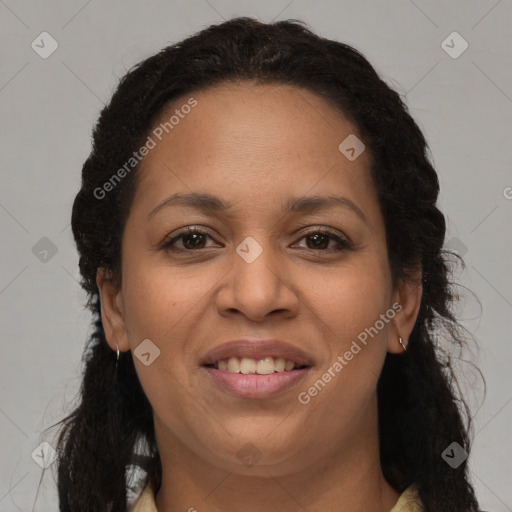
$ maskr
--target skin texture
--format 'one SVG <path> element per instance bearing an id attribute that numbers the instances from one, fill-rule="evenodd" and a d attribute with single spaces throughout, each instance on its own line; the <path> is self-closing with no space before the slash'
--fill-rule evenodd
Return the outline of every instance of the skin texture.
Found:
<path id="1" fill-rule="evenodd" d="M 321 97 L 294 86 L 241 83 L 220 85 L 194 94 L 197 104 L 144 159 L 138 185 L 123 234 L 121 287 L 107 280 L 101 268 L 96 277 L 101 296 L 102 320 L 111 350 L 134 351 L 143 340 L 150 339 L 162 352 L 148 367 L 134 357 L 137 374 L 153 409 L 156 435 L 163 468 L 163 481 L 155 501 L 160 512 L 195 508 L 199 511 L 271 511 L 322 510 L 389 512 L 400 495 L 384 480 L 379 463 L 376 384 L 387 352 L 403 353 L 398 337 L 408 340 L 417 316 L 422 288 L 405 282 L 393 290 L 386 249 L 385 226 L 369 175 L 370 155 L 368 149 L 351 162 L 338 149 L 339 144 L 358 129 Z M 315 364 L 298 386 L 270 399 L 241 399 L 227 394 L 214 385 L 199 361 L 211 348 L 245 336 L 283 339 L 313 356 Z M 297 394 L 313 385 L 364 330 L 372 325 L 397 301 L 404 308 L 307 404 L 298 403 Z M 148 221 L 148 213 L 165 198 L 176 193 L 210 193 L 234 204 L 229 212 L 206 213 L 183 206 L 164 207 Z M 366 222 L 348 208 L 338 206 L 314 213 L 281 213 L 281 205 L 291 196 L 332 195 L 347 197 L 363 211 Z M 185 226 L 196 226 L 208 235 L 195 243 L 189 236 L 175 241 L 176 251 L 159 248 Z M 264 251 L 253 263 L 247 263 L 235 250 L 247 236 L 254 238 Z M 321 237 L 317 246 L 311 233 L 327 229 L 350 241 L 353 248 L 336 251 L 337 241 Z M 242 463 L 236 452 L 249 443 L 262 457 L 251 468 Z M 164 121 L 189 97 L 173 102 L 161 116 Z"/>

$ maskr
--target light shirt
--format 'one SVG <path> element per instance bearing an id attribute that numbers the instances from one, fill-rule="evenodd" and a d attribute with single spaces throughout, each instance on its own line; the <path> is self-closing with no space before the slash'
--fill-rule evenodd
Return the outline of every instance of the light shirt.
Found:
<path id="1" fill-rule="evenodd" d="M 408 488 L 403 491 L 394 507 L 389 512 L 424 512 L 424 510 L 415 485 L 411 484 Z M 158 512 L 155 504 L 154 491 L 151 480 L 146 486 L 143 491 L 135 502 L 130 512 Z M 195 510 L 192 506 L 189 510 L 193 511 Z"/>

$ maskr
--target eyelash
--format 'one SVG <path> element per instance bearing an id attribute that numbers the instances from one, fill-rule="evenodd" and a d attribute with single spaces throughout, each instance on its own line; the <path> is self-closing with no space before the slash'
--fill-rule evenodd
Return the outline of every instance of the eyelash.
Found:
<path id="1" fill-rule="evenodd" d="M 336 234 L 330 231 L 316 228 L 318 229 L 311 230 L 303 234 L 299 240 L 315 234 L 325 235 L 329 237 L 338 243 L 339 247 L 332 249 L 310 249 L 306 248 L 306 250 L 322 252 L 326 253 L 339 252 L 345 250 L 351 250 L 353 247 L 349 241 L 342 238 Z M 172 238 L 165 241 L 161 247 L 162 250 L 167 250 L 175 252 L 195 252 L 203 249 L 182 249 L 173 247 L 173 244 L 178 240 L 184 237 L 196 234 L 201 235 L 205 235 L 213 239 L 208 233 L 195 227 L 189 227 L 180 233 Z"/>

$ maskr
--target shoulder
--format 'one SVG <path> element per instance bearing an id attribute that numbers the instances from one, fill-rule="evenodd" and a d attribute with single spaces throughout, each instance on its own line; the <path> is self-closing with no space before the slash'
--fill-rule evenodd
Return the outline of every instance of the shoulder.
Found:
<path id="1" fill-rule="evenodd" d="M 419 494 L 417 486 L 413 483 L 403 491 L 398 500 L 396 504 L 391 510 L 390 512 L 424 512 L 425 510 Z M 478 510 L 481 512 L 492 512 L 490 511 Z"/>
<path id="2" fill-rule="evenodd" d="M 129 512 L 158 512 L 156 507 L 155 500 L 155 490 L 154 483 L 150 480 L 144 488 L 138 497 L 132 504 L 128 511 Z"/>
<path id="3" fill-rule="evenodd" d="M 391 510 L 390 512 L 424 512 L 424 508 L 419 495 L 416 485 L 413 483 L 403 491 L 398 500 L 396 504 Z"/>
<path id="4" fill-rule="evenodd" d="M 127 485 L 127 512 L 158 512 L 155 503 L 155 494 L 156 484 L 140 466 L 132 466 L 132 470 L 129 474 Z"/>

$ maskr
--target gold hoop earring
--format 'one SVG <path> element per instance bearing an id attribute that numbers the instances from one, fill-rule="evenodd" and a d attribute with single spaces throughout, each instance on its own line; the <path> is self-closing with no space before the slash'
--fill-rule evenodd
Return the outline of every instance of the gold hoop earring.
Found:
<path id="1" fill-rule="evenodd" d="M 405 352 L 407 350 L 406 346 L 403 342 L 402 338 L 400 337 L 399 336 L 399 341 Z"/>

